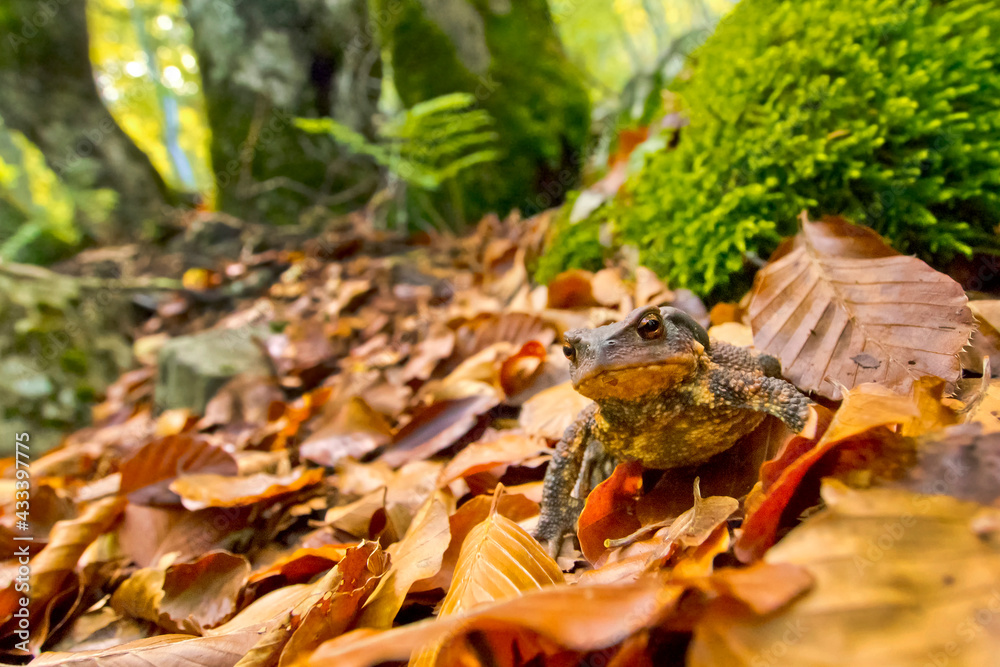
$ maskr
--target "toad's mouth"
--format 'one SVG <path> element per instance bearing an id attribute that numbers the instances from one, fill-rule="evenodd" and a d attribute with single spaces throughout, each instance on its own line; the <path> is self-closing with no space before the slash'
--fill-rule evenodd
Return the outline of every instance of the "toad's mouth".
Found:
<path id="1" fill-rule="evenodd" d="M 625 365 L 589 373 L 577 380 L 574 387 L 579 393 L 589 398 L 619 398 L 623 399 L 636 398 L 664 392 L 689 379 L 695 371 L 695 365 L 692 361 L 679 359 L 642 364 Z"/>

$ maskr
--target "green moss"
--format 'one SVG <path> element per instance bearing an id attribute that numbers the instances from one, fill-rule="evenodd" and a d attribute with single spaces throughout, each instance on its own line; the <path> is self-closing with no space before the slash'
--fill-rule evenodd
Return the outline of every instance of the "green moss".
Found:
<path id="1" fill-rule="evenodd" d="M 407 107 L 451 92 L 470 92 L 495 120 L 503 157 L 495 164 L 476 166 L 458 179 L 461 205 L 445 193 L 435 202 L 447 218 L 476 220 L 488 210 L 504 213 L 516 207 L 529 214 L 547 208 L 561 200 L 576 180 L 590 124 L 590 106 L 586 91 L 565 56 L 553 26 L 545 0 L 520 0 L 516 2 L 477 0 L 443 0 L 433 3 L 416 0 L 376 0 L 374 16 L 381 19 L 381 37 L 391 57 L 396 89 Z M 461 17 L 462 24 L 444 25 L 444 17 Z M 433 17 L 425 7 L 436 7 Z"/>
<path id="2" fill-rule="evenodd" d="M 1000 214 L 1000 5 L 969 0 L 805 0 L 793 3 L 770 0 L 743 0 L 696 55 L 694 76 L 677 88 L 688 106 L 691 123 L 676 150 L 656 152 L 615 201 L 618 240 L 638 245 L 645 263 L 669 277 L 671 283 L 705 293 L 725 284 L 743 267 L 746 252 L 767 255 L 781 236 L 795 232 L 798 212 L 807 208 L 813 216 L 834 212 L 877 229 L 903 251 L 938 257 L 999 245 L 993 231 Z"/>
<path id="3" fill-rule="evenodd" d="M 583 223 L 570 223 L 570 214 L 576 197 L 574 193 L 561 209 L 552 223 L 552 236 L 559 239 L 558 243 L 551 244 L 546 253 L 539 258 L 534 270 L 535 279 L 546 284 L 565 269 L 584 269 L 590 271 L 597 271 L 604 267 L 606 253 L 610 253 L 611 248 L 606 248 L 601 244 L 600 237 L 602 228 L 610 222 L 605 217 L 609 209 L 604 207 Z"/>

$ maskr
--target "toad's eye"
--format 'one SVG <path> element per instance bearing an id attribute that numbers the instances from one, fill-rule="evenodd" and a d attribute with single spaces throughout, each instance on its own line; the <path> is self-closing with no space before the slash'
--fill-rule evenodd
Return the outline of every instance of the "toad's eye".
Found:
<path id="1" fill-rule="evenodd" d="M 576 351 L 574 346 L 568 343 L 564 343 L 563 347 L 563 351 L 566 358 L 572 362 L 575 358 L 576 354 Z"/>
<path id="2" fill-rule="evenodd" d="M 637 331 L 641 338 L 645 340 L 651 340 L 659 337 L 663 332 L 663 323 L 658 313 L 649 313 L 640 320 L 637 326 Z"/>

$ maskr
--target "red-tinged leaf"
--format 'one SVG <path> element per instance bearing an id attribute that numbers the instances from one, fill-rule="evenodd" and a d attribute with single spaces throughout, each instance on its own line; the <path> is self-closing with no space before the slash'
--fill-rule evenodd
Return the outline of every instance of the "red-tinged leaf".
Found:
<path id="1" fill-rule="evenodd" d="M 605 540 L 623 538 L 637 531 L 641 526 L 636 514 L 636 505 L 642 489 L 642 466 L 640 462 L 631 461 L 619 464 L 609 478 L 597 486 L 589 495 L 578 522 L 578 536 L 583 554 L 591 563 L 595 563 L 608 548 L 605 544 Z"/>
<path id="2" fill-rule="evenodd" d="M 591 272 L 578 269 L 571 269 L 556 276 L 548 285 L 548 308 L 563 309 L 586 308 L 600 305 L 593 295 L 592 284 L 593 276 Z"/>
<path id="3" fill-rule="evenodd" d="M 169 489 L 170 483 L 179 476 L 197 473 L 213 473 L 221 475 L 236 475 L 239 467 L 233 456 L 219 447 L 188 435 L 173 435 L 154 441 L 144 446 L 122 465 L 122 477 L 120 493 L 129 497 L 129 502 L 140 505 L 170 505 L 179 503 L 179 497 Z"/>
<path id="4" fill-rule="evenodd" d="M 344 457 L 359 459 L 378 448 L 390 442 L 393 430 L 383 416 L 374 410 L 361 398 L 353 397 L 345 403 L 337 407 L 321 421 L 300 446 L 300 455 L 306 459 L 327 467 L 334 467 Z"/>
<path id="5" fill-rule="evenodd" d="M 170 489 L 181 497 L 182 503 L 187 509 L 194 511 L 210 507 L 235 507 L 280 500 L 282 496 L 296 492 L 321 482 L 323 478 L 323 470 L 300 468 L 288 475 L 274 475 L 262 473 L 241 477 L 237 477 L 209 474 L 199 474 L 180 477 L 170 484 Z"/>
<path id="6" fill-rule="evenodd" d="M 759 558 L 773 544 L 781 525 L 813 503 L 812 498 L 817 490 L 819 477 L 841 471 L 872 466 L 872 458 L 881 458 L 881 465 L 893 465 L 911 449 L 902 442 L 900 433 L 889 430 L 887 426 L 908 425 L 916 434 L 928 427 L 914 397 L 900 395 L 878 385 L 866 384 L 857 387 L 848 392 L 840 409 L 834 414 L 829 426 L 814 445 L 804 438 L 793 438 L 776 461 L 767 463 L 762 470 L 762 480 L 774 482 L 765 488 L 765 495 L 756 501 L 743 526 L 743 530 L 734 551 L 741 560 L 747 561 Z M 839 449 L 856 451 L 860 457 L 841 466 L 837 457 Z M 791 502 L 807 476 L 811 481 L 810 492 L 798 503 Z M 822 411 L 816 411 L 819 420 L 823 421 Z"/>
<path id="7" fill-rule="evenodd" d="M 462 399 L 440 401 L 418 411 L 408 423 L 395 434 L 390 449 L 382 455 L 381 460 L 393 467 L 399 466 L 407 462 L 425 459 L 454 444 L 476 426 L 484 414 L 499 403 L 499 398 L 494 395 L 473 395 Z"/>
<path id="8" fill-rule="evenodd" d="M 515 312 L 508 313 L 486 313 L 473 318 L 459 326 L 456 332 L 455 356 L 460 360 L 466 359 L 499 342 L 508 343 L 516 348 L 532 341 L 537 341 L 546 346 L 555 339 L 555 332 L 552 325 L 535 315 Z"/>
<path id="9" fill-rule="evenodd" d="M 329 544 L 321 546 L 297 549 L 293 552 L 276 560 L 268 566 L 252 573 L 248 579 L 248 585 L 252 586 L 256 584 L 267 585 L 269 580 L 275 580 L 272 589 L 291 584 L 305 583 L 321 572 L 328 570 L 341 561 L 351 545 L 343 544 Z"/>
<path id="10" fill-rule="evenodd" d="M 500 385 L 506 396 L 512 396 L 527 388 L 535 374 L 541 367 L 546 357 L 546 349 L 539 341 L 529 341 L 522 346 L 519 351 L 512 355 L 502 362 L 499 374 Z"/>

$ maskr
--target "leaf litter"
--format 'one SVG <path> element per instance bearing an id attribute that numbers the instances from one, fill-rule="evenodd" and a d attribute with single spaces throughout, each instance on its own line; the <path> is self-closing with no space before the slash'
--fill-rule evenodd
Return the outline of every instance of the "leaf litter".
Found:
<path id="1" fill-rule="evenodd" d="M 642 267 L 566 272 L 547 287 L 532 285 L 527 267 L 539 253 L 551 213 L 528 220 L 485 218 L 470 236 L 402 239 L 373 229 L 358 215 L 299 249 L 252 254 L 227 267 L 203 267 L 198 299 L 177 291 L 137 333 L 142 367 L 123 375 L 94 410 L 94 423 L 32 463 L 36 537 L 30 546 L 33 664 L 91 666 L 154 664 L 236 666 L 366 665 L 409 660 L 415 665 L 744 664 L 986 664 L 1000 647 L 1000 516 L 1000 408 L 987 354 L 1000 344 L 1000 307 L 987 300 L 969 304 L 956 282 L 915 259 L 900 256 L 873 234 L 839 219 L 803 220 L 801 233 L 775 254 L 742 304 L 718 304 L 712 311 Z M 555 561 L 529 536 L 538 518 L 541 481 L 552 445 L 587 402 L 570 385 L 558 338 L 568 328 L 603 325 L 644 304 L 683 306 L 721 339 L 750 343 L 781 358 L 786 376 L 820 400 L 808 430 L 796 435 L 768 421 L 734 448 L 729 460 L 661 474 L 626 462 L 589 496 L 578 528 L 582 552 L 567 547 Z M 203 414 L 154 408 L 155 347 L 174 335 L 249 324 L 262 325 L 271 374 L 236 376 L 217 393 Z M 18 607 L 15 507 L 9 502 L 0 517 L 5 553 L 0 569 L 0 652 L 23 663 L 14 613 Z M 8 459 L 0 484 L 15 490 L 15 466 Z M 224 313 L 203 295 L 230 294 Z"/>

